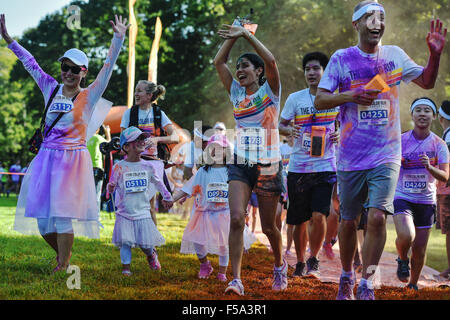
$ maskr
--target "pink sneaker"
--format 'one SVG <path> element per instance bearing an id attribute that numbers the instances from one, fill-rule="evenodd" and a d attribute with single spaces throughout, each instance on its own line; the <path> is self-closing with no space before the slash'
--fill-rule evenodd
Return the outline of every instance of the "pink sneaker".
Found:
<path id="1" fill-rule="evenodd" d="M 330 243 L 324 243 L 322 249 L 325 255 L 329 260 L 333 260 L 335 257 L 335 255 L 332 248 L 332 244 Z"/>
<path id="2" fill-rule="evenodd" d="M 209 260 L 204 263 L 201 263 L 200 266 L 200 270 L 198 274 L 198 278 L 201 279 L 206 279 L 210 276 L 213 271 L 213 269 L 211 265 L 211 263 Z"/>
<path id="3" fill-rule="evenodd" d="M 152 254 L 148 256 L 147 255 L 147 260 L 151 269 L 154 270 L 161 270 L 161 267 L 156 250 L 153 250 Z"/>
<path id="4" fill-rule="evenodd" d="M 217 274 L 217 279 L 221 282 L 226 282 L 227 280 L 226 274 L 220 273 Z"/>

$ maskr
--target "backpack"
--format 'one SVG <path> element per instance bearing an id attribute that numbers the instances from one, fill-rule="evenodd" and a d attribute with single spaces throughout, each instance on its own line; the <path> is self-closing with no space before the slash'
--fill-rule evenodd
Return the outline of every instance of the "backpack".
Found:
<path id="1" fill-rule="evenodd" d="M 167 135 L 161 125 L 162 119 L 162 114 L 161 107 L 157 105 L 152 104 L 154 120 L 155 132 L 155 136 L 165 136 Z M 175 147 L 175 143 L 170 144 L 158 143 L 157 148 L 157 155 L 161 160 L 168 161 L 170 157 L 172 149 Z M 130 113 L 129 126 L 133 126 L 138 127 L 138 121 L 139 107 L 135 105 L 131 107 Z"/>

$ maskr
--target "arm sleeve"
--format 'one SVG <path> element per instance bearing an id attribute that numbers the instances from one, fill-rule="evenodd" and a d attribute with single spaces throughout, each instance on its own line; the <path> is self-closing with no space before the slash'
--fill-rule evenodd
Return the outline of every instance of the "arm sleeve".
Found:
<path id="1" fill-rule="evenodd" d="M 333 54 L 329 61 L 318 86 L 320 88 L 326 89 L 327 90 L 331 92 L 334 92 L 339 86 L 340 73 L 339 58 L 336 52 L 335 54 Z"/>
<path id="2" fill-rule="evenodd" d="M 122 46 L 124 39 L 120 37 L 114 32 L 114 36 L 106 58 L 105 62 L 96 79 L 88 88 L 88 104 L 93 108 L 104 92 L 105 91 L 112 73 L 113 68 L 116 62 Z"/>
<path id="3" fill-rule="evenodd" d="M 286 120 L 290 120 L 294 119 L 295 115 L 295 100 L 291 94 L 287 99 L 285 103 L 285 105 L 281 113 L 281 115 L 280 117 Z"/>
<path id="4" fill-rule="evenodd" d="M 168 125 L 171 125 L 172 123 L 171 121 L 164 112 L 164 111 L 161 110 L 161 124 L 162 128 L 164 128 Z"/>
<path id="5" fill-rule="evenodd" d="M 162 181 L 155 173 L 155 172 L 154 168 L 150 166 L 149 171 L 150 182 L 154 184 L 156 188 L 161 194 L 163 196 L 163 200 L 167 201 L 171 201 L 173 200 L 171 195 Z"/>
<path id="6" fill-rule="evenodd" d="M 129 127 L 130 113 L 130 108 L 128 108 L 124 113 L 122 117 L 120 127 L 123 128 L 127 128 Z"/>
<path id="7" fill-rule="evenodd" d="M 439 145 L 438 152 L 438 164 L 442 164 L 449 163 L 449 151 L 447 145 L 443 140 Z"/>
<path id="8" fill-rule="evenodd" d="M 55 79 L 43 71 L 33 56 L 24 48 L 18 43 L 14 40 L 8 47 L 17 57 L 21 61 L 24 66 L 26 70 L 33 78 L 39 87 L 44 96 L 45 104 L 47 104 L 49 98 L 54 89 L 58 83 Z"/>
<path id="9" fill-rule="evenodd" d="M 402 80 L 406 83 L 408 83 L 417 78 L 423 73 L 423 67 L 418 65 L 408 56 L 404 50 L 398 47 L 397 46 L 398 54 L 399 54 L 401 58 L 403 71 L 402 72 Z"/>

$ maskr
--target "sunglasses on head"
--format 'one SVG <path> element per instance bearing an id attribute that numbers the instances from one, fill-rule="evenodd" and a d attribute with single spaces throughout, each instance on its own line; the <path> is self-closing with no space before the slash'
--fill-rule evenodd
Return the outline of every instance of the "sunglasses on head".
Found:
<path id="1" fill-rule="evenodd" d="M 85 71 L 86 69 L 86 68 L 78 66 L 70 66 L 64 63 L 62 63 L 61 66 L 61 70 L 64 72 L 69 72 L 67 71 L 71 70 L 72 74 L 79 74 L 81 70 Z"/>

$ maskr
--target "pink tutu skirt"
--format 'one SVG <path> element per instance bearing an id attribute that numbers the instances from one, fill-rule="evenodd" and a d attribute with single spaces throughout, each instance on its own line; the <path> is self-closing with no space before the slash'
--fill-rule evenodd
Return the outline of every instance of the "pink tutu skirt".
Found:
<path id="1" fill-rule="evenodd" d="M 228 241 L 230 225 L 230 215 L 229 211 L 218 211 L 210 212 L 194 211 L 184 231 L 181 246 L 180 252 L 187 254 L 196 254 L 194 243 L 201 245 L 206 247 L 207 253 L 222 256 L 228 255 Z"/>
<path id="2" fill-rule="evenodd" d="M 88 151 L 84 146 L 73 150 L 59 150 L 42 147 L 31 163 L 23 180 L 18 200 L 14 226 L 14 230 L 24 234 L 39 234 L 36 218 L 72 218 L 73 234 L 86 236 L 90 238 L 99 238 L 99 210 L 97 204 L 91 157 Z"/>

